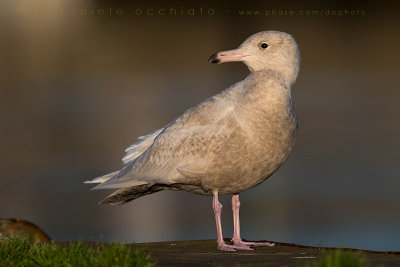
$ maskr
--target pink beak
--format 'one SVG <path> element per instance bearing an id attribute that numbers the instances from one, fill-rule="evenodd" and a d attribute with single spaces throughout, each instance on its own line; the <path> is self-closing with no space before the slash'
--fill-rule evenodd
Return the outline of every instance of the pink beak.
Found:
<path id="1" fill-rule="evenodd" d="M 235 49 L 236 50 L 232 50 L 220 52 L 214 54 L 209 58 L 208 62 L 210 63 L 214 63 L 218 64 L 222 63 L 227 62 L 241 61 L 246 55 L 241 54 Z"/>

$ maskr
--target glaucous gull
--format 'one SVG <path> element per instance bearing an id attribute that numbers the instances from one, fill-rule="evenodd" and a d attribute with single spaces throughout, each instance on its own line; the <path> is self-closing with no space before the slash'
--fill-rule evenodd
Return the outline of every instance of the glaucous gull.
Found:
<path id="1" fill-rule="evenodd" d="M 113 194 L 104 199 L 101 203 L 122 204 L 143 196 L 163 190 L 184 190 L 198 194 L 214 196 L 212 204 L 216 220 L 218 249 L 227 251 L 251 250 L 253 246 L 270 246 L 275 244 L 266 242 L 245 242 L 240 238 L 239 215 L 239 193 L 260 184 L 274 173 L 288 157 L 294 145 L 297 131 L 297 119 L 291 96 L 291 89 L 297 77 L 300 66 L 299 49 L 293 37 L 287 33 L 275 31 L 265 31 L 254 34 L 244 41 L 237 49 L 216 53 L 210 57 L 209 63 L 218 63 L 241 61 L 251 70 L 245 79 L 236 83 L 214 96 L 189 109 L 166 126 L 139 138 L 137 142 L 127 148 L 123 161 L 125 165 L 122 169 L 86 182 L 100 184 L 92 189 L 117 189 Z M 233 244 L 226 244 L 223 239 L 221 223 L 221 214 L 222 206 L 218 200 L 218 195 L 233 194 L 232 201 L 234 228 Z"/>

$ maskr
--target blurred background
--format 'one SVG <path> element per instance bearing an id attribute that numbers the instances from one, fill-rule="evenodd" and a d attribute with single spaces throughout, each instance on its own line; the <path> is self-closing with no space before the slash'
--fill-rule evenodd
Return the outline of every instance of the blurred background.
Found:
<path id="1" fill-rule="evenodd" d="M 216 234 L 211 198 L 183 192 L 165 191 L 138 199 L 128 204 L 116 207 L 96 204 L 113 191 L 92 191 L 83 181 L 121 168 L 124 150 L 140 136 L 165 125 L 188 108 L 248 75 L 247 67 L 239 63 L 212 65 L 206 62 L 214 52 L 235 48 L 251 34 L 265 30 L 286 31 L 294 36 L 301 50 L 302 64 L 299 76 L 293 90 L 293 97 L 299 120 L 299 133 L 294 151 L 286 163 L 269 179 L 257 187 L 241 194 L 241 224 L 243 237 L 252 240 L 270 240 L 320 246 L 337 246 L 381 250 L 400 250 L 400 135 L 399 74 L 400 46 L 398 6 L 372 1 L 355 1 L 301 2 L 297 1 L 195 2 L 171 1 L 8 0 L 0 2 L 0 101 L 1 143 L 0 218 L 19 217 L 36 223 L 58 242 L 73 239 L 133 242 L 203 239 L 215 239 Z M 232 236 L 232 215 L 229 197 L 222 197 L 224 237 Z"/>

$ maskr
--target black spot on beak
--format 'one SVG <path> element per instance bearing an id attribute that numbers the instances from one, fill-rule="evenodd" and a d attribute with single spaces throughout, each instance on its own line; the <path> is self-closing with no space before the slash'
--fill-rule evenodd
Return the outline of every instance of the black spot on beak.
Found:
<path id="1" fill-rule="evenodd" d="M 208 61 L 209 63 L 218 64 L 220 61 L 221 60 L 216 57 L 218 57 L 218 53 L 213 54 L 211 57 L 210 57 Z"/>

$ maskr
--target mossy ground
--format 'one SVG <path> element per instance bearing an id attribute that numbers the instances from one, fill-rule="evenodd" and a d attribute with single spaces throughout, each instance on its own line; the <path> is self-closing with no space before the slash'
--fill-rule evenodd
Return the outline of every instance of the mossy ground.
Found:
<path id="1" fill-rule="evenodd" d="M 351 252 L 338 249 L 333 251 L 326 251 L 322 253 L 321 258 L 305 265 L 305 267 L 366 267 L 371 266 L 365 255 L 360 252 Z"/>
<path id="2" fill-rule="evenodd" d="M 61 266 L 65 267 L 80 266 L 130 266 L 145 267 L 156 266 L 150 262 L 150 256 L 142 250 L 138 250 L 132 246 L 128 246 L 117 243 L 108 244 L 100 243 L 94 246 L 81 242 L 72 242 L 62 246 L 54 242 L 46 243 L 31 243 L 25 238 L 16 236 L 16 237 L 1 238 L 0 243 L 0 266 L 53 266 Z"/>

